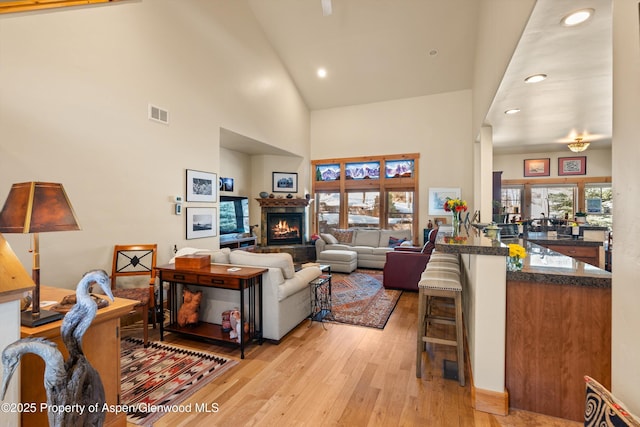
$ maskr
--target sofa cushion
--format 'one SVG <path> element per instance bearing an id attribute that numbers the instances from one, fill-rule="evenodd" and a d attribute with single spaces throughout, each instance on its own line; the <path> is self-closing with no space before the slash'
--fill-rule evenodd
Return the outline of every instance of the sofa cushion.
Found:
<path id="1" fill-rule="evenodd" d="M 363 254 L 372 254 L 375 248 L 370 246 L 354 246 L 349 248 L 351 249 L 349 250 L 355 251 L 358 255 Z"/>
<path id="2" fill-rule="evenodd" d="M 372 252 L 370 252 L 374 255 L 377 255 L 382 257 L 386 257 L 386 253 L 390 251 L 392 251 L 395 249 L 388 247 L 380 247 L 378 248 L 373 248 Z"/>
<path id="3" fill-rule="evenodd" d="M 353 243 L 354 246 L 361 246 L 378 247 L 380 240 L 380 230 L 359 230 L 361 229 L 355 231 L 355 237 Z M 388 236 L 387 238 L 387 243 L 383 246 L 387 246 L 388 242 Z"/>
<path id="4" fill-rule="evenodd" d="M 321 233 L 320 236 L 327 244 L 338 244 L 339 242 L 336 237 L 335 237 L 331 234 L 325 233 Z"/>
<path id="5" fill-rule="evenodd" d="M 390 239 L 392 238 L 398 240 L 404 239 L 405 241 L 411 240 L 411 230 L 380 230 L 379 241 L 373 246 L 384 247 L 390 247 Z"/>
<path id="6" fill-rule="evenodd" d="M 237 264 L 253 266 L 270 267 L 276 267 L 281 269 L 285 280 L 294 277 L 295 271 L 292 256 L 288 253 L 255 253 L 238 250 L 235 251 L 231 251 L 229 258 L 231 264 Z"/>

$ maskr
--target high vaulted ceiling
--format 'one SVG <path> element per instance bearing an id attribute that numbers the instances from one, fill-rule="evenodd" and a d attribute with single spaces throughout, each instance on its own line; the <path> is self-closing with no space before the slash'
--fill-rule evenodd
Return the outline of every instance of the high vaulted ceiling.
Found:
<path id="1" fill-rule="evenodd" d="M 475 0 L 331 0 L 332 14 L 324 17 L 320 0 L 248 0 L 257 20 L 295 82 L 309 108 L 313 110 L 428 95 L 472 88 L 479 7 L 482 2 Z M 586 133 L 594 148 L 609 146 L 611 139 L 611 0 L 538 0 L 485 121 L 494 128 L 494 152 L 567 151 L 565 143 L 577 134 Z M 568 13 L 586 7 L 594 8 L 596 12 L 590 21 L 577 27 L 569 28 L 560 25 L 560 19 Z M 547 73 L 548 79 L 535 85 L 524 83 L 524 78 L 535 73 Z M 327 77 L 319 80 L 315 71 L 322 66 L 327 70 Z M 504 110 L 519 107 L 520 114 L 506 116 Z"/>

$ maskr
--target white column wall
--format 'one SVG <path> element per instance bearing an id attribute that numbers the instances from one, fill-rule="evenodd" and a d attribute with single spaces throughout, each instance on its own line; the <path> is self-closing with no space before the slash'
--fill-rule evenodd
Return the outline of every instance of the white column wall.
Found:
<path id="1" fill-rule="evenodd" d="M 461 259 L 464 265 L 468 279 L 465 285 L 464 301 L 465 309 L 465 318 L 471 366 L 473 374 L 474 386 L 478 389 L 504 393 L 505 389 L 506 331 L 506 264 L 504 256 L 475 255 L 462 254 Z"/>
<path id="2" fill-rule="evenodd" d="M 637 279 L 640 268 L 640 223 L 638 219 L 640 204 L 640 193 L 637 186 L 640 181 L 640 169 L 637 164 L 640 154 L 638 139 L 640 132 L 640 122 L 637 115 L 640 110 L 640 51 L 639 6 L 637 0 L 613 0 L 613 114 L 612 177 L 614 193 L 614 212 L 615 218 L 613 226 L 614 240 L 612 294 L 612 391 L 634 414 L 640 414 L 640 311 L 637 306 L 640 299 L 640 287 Z"/>

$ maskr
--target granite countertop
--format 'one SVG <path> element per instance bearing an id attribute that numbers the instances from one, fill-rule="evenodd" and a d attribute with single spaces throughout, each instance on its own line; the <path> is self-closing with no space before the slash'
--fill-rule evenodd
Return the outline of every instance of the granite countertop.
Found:
<path id="1" fill-rule="evenodd" d="M 445 233 L 439 232 L 436 238 L 435 245 L 437 251 L 445 253 L 461 253 L 483 255 L 487 255 L 508 256 L 508 246 L 497 240 L 492 240 L 486 237 L 476 229 L 470 228 L 468 232 L 463 231 L 460 237 L 455 238 L 451 237 L 450 233 Z"/>
<path id="2" fill-rule="evenodd" d="M 559 253 L 530 241 L 520 239 L 519 243 L 524 246 L 527 252 L 527 256 L 524 260 L 524 266 L 522 270 L 517 272 L 507 272 L 507 280 L 535 282 L 568 285 L 611 288 L 611 273 L 607 271 Z"/>
<path id="3" fill-rule="evenodd" d="M 508 243 L 517 243 L 525 247 L 528 256 L 524 259 L 523 270 L 516 272 L 507 272 L 507 280 L 537 282 L 541 283 L 610 288 L 611 284 L 611 273 L 599 268 L 546 248 L 529 239 L 523 239 L 491 240 L 473 228 L 469 228 L 468 236 L 463 230 L 463 236 L 456 238 L 452 238 L 449 233 L 438 233 L 435 244 L 437 251 L 445 253 L 508 256 Z M 565 239 L 557 239 L 551 240 L 547 238 L 540 241 L 555 245 L 564 240 L 573 244 L 580 242 L 587 245 L 601 245 L 603 242 Z"/>

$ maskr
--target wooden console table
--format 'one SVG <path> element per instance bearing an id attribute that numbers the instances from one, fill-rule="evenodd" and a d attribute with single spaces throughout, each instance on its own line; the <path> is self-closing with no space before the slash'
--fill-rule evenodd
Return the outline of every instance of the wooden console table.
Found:
<path id="1" fill-rule="evenodd" d="M 242 360 L 244 356 L 244 350 L 246 342 L 255 339 L 262 343 L 262 318 L 263 314 L 262 299 L 262 274 L 269 269 L 256 267 L 236 267 L 229 265 L 211 265 L 198 269 L 176 269 L 174 263 L 156 268 L 161 283 L 168 282 L 170 286 L 168 294 L 168 305 L 170 313 L 170 323 L 166 326 L 160 321 L 160 341 L 164 339 L 164 330 L 191 336 L 204 338 L 216 341 L 237 344 L 236 339 L 231 339 L 228 332 L 224 332 L 220 324 L 199 321 L 197 325 L 181 327 L 177 322 L 177 315 L 182 299 L 178 297 L 178 284 L 203 287 L 228 289 L 238 291 L 240 300 L 241 326 L 248 322 L 249 330 L 247 335 L 244 326 L 240 328 L 241 332 L 240 347 Z M 248 311 L 248 317 L 245 311 L 245 289 L 249 292 Z M 159 305 L 163 307 L 163 292 L 159 292 Z M 256 298 L 258 302 L 257 317 L 256 314 Z"/>
<path id="2" fill-rule="evenodd" d="M 99 309 L 95 318 L 83 338 L 83 350 L 88 360 L 99 373 L 104 387 L 107 404 L 112 405 L 120 404 L 120 317 L 129 313 L 136 302 L 131 300 L 117 298 L 106 307 Z M 41 357 L 31 354 L 27 354 L 22 357 L 21 368 L 21 403 L 37 403 L 38 409 L 41 402 L 46 402 L 46 394 L 43 382 L 45 365 Z M 21 326 L 21 338 L 33 337 L 46 338 L 57 344 L 66 360 L 68 353 L 62 341 L 60 330 L 62 319 L 54 322 L 33 328 Z M 21 415 L 21 426 L 43 426 L 48 425 L 47 412 L 36 411 L 31 413 L 25 411 Z M 76 290 L 41 286 L 41 300 L 61 301 L 64 296 L 73 294 Z M 118 414 L 107 412 L 104 426 L 126 426 L 126 414 L 122 413 Z"/>

